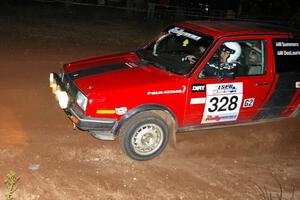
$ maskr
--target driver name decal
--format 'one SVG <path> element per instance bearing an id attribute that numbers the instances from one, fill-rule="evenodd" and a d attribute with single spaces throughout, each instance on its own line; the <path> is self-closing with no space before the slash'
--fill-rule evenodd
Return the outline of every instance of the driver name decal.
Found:
<path id="1" fill-rule="evenodd" d="M 281 51 L 277 51 L 277 55 L 280 56 L 291 56 L 300 55 L 300 51 L 299 50 L 295 51 L 291 51 L 290 49 L 290 51 L 282 50 Z"/>
<path id="2" fill-rule="evenodd" d="M 275 42 L 275 46 L 278 47 L 299 47 L 299 43 L 297 42 Z"/>

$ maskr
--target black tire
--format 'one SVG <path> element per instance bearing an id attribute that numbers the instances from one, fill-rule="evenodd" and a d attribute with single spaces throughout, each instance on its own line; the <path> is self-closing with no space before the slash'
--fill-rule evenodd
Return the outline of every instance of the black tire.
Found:
<path id="1" fill-rule="evenodd" d="M 142 161 L 149 160 L 154 158 L 159 155 L 165 148 L 168 142 L 169 135 L 168 130 L 169 130 L 167 125 L 164 121 L 159 115 L 149 112 L 144 112 L 146 113 L 141 113 L 134 116 L 126 122 L 123 126 L 120 131 L 119 137 L 120 143 L 124 152 L 131 158 L 135 160 Z"/>

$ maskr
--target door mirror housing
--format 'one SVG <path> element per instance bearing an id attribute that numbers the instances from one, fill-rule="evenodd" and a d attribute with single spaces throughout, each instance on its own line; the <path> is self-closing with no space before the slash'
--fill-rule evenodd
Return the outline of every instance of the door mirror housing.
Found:
<path id="1" fill-rule="evenodd" d="M 230 80 L 234 80 L 235 78 L 235 72 L 230 70 L 224 70 L 224 77 L 230 79 Z"/>
<path id="2" fill-rule="evenodd" d="M 236 79 L 235 78 L 235 74 L 234 70 L 230 70 L 222 69 L 224 70 L 220 70 L 220 79 L 224 79 L 225 78 L 232 80 Z"/>

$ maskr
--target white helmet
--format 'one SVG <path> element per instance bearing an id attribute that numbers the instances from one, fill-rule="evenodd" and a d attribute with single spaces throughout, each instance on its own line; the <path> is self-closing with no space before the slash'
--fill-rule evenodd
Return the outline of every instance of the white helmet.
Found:
<path id="1" fill-rule="evenodd" d="M 228 58 L 227 62 L 229 63 L 233 63 L 236 62 L 239 57 L 240 57 L 241 53 L 241 47 L 239 43 L 235 42 L 226 42 L 221 46 L 221 50 L 224 51 L 228 52 L 231 55 Z"/>

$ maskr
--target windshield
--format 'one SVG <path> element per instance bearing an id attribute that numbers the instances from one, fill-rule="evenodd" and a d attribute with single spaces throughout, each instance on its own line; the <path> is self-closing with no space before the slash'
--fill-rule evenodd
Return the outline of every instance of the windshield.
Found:
<path id="1" fill-rule="evenodd" d="M 211 37 L 185 29 L 178 27 L 169 27 L 164 31 L 152 42 L 145 47 L 136 51 L 137 55 L 142 59 L 152 64 L 157 67 L 177 74 L 184 75 L 190 72 L 191 70 L 207 49 L 207 48 L 211 43 L 213 39 Z"/>

